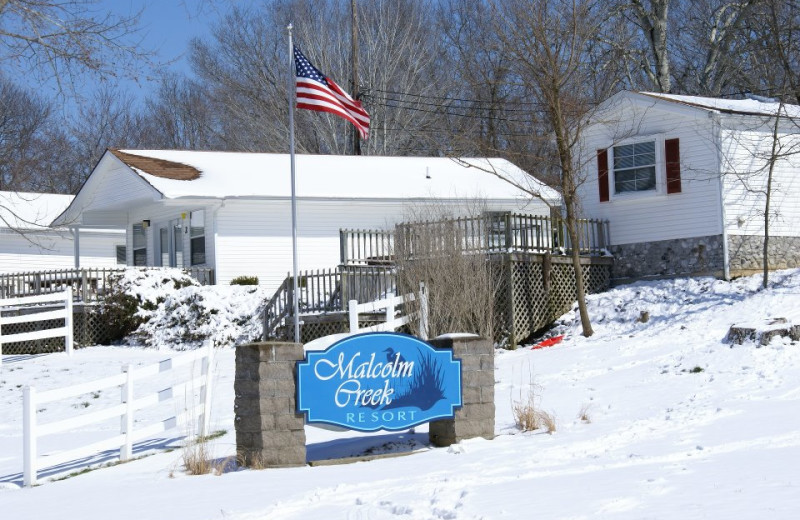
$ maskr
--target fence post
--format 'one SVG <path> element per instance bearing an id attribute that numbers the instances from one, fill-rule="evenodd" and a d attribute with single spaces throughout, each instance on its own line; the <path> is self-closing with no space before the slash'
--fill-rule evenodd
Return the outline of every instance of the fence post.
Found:
<path id="1" fill-rule="evenodd" d="M 428 296 L 424 282 L 420 282 L 419 287 L 419 309 L 420 313 L 419 317 L 420 323 L 419 322 L 420 338 L 424 340 L 428 340 Z"/>
<path id="2" fill-rule="evenodd" d="M 65 347 L 67 355 L 71 356 L 73 352 L 74 334 L 74 324 L 73 305 L 71 291 L 67 290 L 65 293 Z"/>
<path id="3" fill-rule="evenodd" d="M 125 440 L 123 445 L 120 449 L 120 461 L 126 461 L 132 458 L 132 440 L 133 418 L 133 365 L 129 364 L 121 369 L 127 375 L 126 382 L 121 388 L 121 403 L 126 405 L 125 413 L 121 419 L 121 433 L 125 435 Z"/>
<path id="4" fill-rule="evenodd" d="M 36 484 L 37 476 L 37 469 L 36 465 L 37 451 L 36 412 L 36 395 L 34 387 L 26 386 L 23 390 L 23 486 L 31 486 Z"/>
<path id="5" fill-rule="evenodd" d="M 202 373 L 204 376 L 204 384 L 201 396 L 203 404 L 203 415 L 200 434 L 201 438 L 206 438 L 210 432 L 210 418 L 211 404 L 212 366 L 214 354 L 214 349 L 213 342 L 210 338 L 206 340 L 206 355 L 203 359 L 202 368 Z"/>
<path id="6" fill-rule="evenodd" d="M 387 303 L 387 304 L 385 308 L 385 321 L 387 324 L 393 321 L 395 312 L 395 307 L 394 303 Z"/>
<path id="7" fill-rule="evenodd" d="M 88 278 L 86 269 L 80 269 L 81 277 L 81 301 L 87 302 L 87 294 Z"/>
<path id="8" fill-rule="evenodd" d="M 348 306 L 349 322 L 349 328 L 351 333 L 358 331 L 359 327 L 358 316 L 358 312 L 357 308 L 358 302 L 357 300 L 349 300 Z"/>

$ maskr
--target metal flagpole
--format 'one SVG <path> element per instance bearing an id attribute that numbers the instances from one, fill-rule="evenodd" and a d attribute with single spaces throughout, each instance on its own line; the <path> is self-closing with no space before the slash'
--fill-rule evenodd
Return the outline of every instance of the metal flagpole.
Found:
<path id="1" fill-rule="evenodd" d="M 299 305 L 298 296 L 298 261 L 297 238 L 297 219 L 296 198 L 295 175 L 295 154 L 294 131 L 295 72 L 294 67 L 294 53 L 292 35 L 292 31 L 293 27 L 291 23 L 287 27 L 289 39 L 289 62 L 290 66 L 289 83 L 289 111 L 290 145 L 291 185 L 292 238 L 293 271 L 292 280 L 292 295 L 293 315 L 294 337 L 294 342 L 300 342 Z"/>

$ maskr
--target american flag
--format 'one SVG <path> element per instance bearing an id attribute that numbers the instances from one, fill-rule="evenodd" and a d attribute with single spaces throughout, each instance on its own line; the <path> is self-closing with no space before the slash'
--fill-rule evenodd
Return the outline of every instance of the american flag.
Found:
<path id="1" fill-rule="evenodd" d="M 366 140 L 368 136 L 370 118 L 359 101 L 353 99 L 332 80 L 324 76 L 322 72 L 312 65 L 295 45 L 294 55 L 296 70 L 296 90 L 297 108 L 328 112 L 339 116 L 351 122 L 357 129 L 362 139 Z"/>

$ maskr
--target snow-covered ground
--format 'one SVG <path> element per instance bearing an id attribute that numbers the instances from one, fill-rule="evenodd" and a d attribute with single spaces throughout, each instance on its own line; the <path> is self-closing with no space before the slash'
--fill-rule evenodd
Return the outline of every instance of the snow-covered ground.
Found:
<path id="1" fill-rule="evenodd" d="M 428 448 L 423 427 L 414 433 L 364 435 L 307 428 L 310 459 L 352 455 L 368 450 L 416 450 L 408 456 L 342 465 L 263 470 L 230 470 L 219 475 L 191 476 L 183 473 L 180 448 L 29 489 L 18 487 L 21 468 L 21 385 L 32 384 L 43 390 L 116 373 L 126 363 L 148 363 L 164 358 L 169 352 L 129 348 L 96 347 L 77 351 L 72 359 L 60 354 L 29 358 L 6 355 L 0 373 L 0 518 L 57 519 L 324 519 L 665 518 L 798 518 L 800 514 L 800 345 L 779 338 L 759 349 L 753 344 L 731 347 L 723 341 L 731 323 L 783 316 L 800 324 L 800 270 L 775 272 L 771 289 L 759 292 L 759 276 L 728 282 L 705 279 L 650 282 L 626 286 L 589 298 L 596 335 L 582 338 L 570 314 L 558 329 L 567 339 L 553 347 L 537 350 L 496 351 L 496 439 L 470 439 L 450 448 Z M 213 455 L 221 461 L 234 454 L 233 413 L 233 350 L 224 348 L 218 356 L 213 426 L 228 433 L 212 442 Z M 527 396 L 532 381 L 541 407 L 557 416 L 557 432 L 521 432 L 514 426 L 512 403 Z M 93 406 L 94 396 L 83 396 L 42 414 L 68 414 L 71 406 Z M 166 439 L 161 445 L 178 445 L 178 441 Z"/>

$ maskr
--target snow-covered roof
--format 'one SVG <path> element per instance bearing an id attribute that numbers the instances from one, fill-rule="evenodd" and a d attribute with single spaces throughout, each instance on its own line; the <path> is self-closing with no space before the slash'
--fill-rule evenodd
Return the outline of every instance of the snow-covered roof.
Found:
<path id="1" fill-rule="evenodd" d="M 482 198 L 491 199 L 517 199 L 531 197 L 500 177 L 509 178 L 541 194 L 547 201 L 559 201 L 559 194 L 505 159 L 413 157 L 296 155 L 296 189 L 298 197 L 314 198 L 369 199 Z M 240 197 L 291 197 L 290 156 L 286 154 L 161 150 L 113 150 L 109 151 L 166 198 L 197 197 L 231 198 Z"/>
<path id="2" fill-rule="evenodd" d="M 668 94 L 649 92 L 639 92 L 639 94 L 653 98 L 685 105 L 706 110 L 712 110 L 726 113 L 746 115 L 773 116 L 777 113 L 780 107 L 780 103 L 770 99 L 754 97 L 750 99 L 728 99 Z M 781 110 L 781 115 L 791 117 L 800 117 L 800 106 L 784 104 Z"/>
<path id="3" fill-rule="evenodd" d="M 17 230 L 36 230 L 47 228 L 56 216 L 62 213 L 69 205 L 74 197 L 70 195 L 59 194 L 0 191 L 0 228 L 11 228 Z"/>

